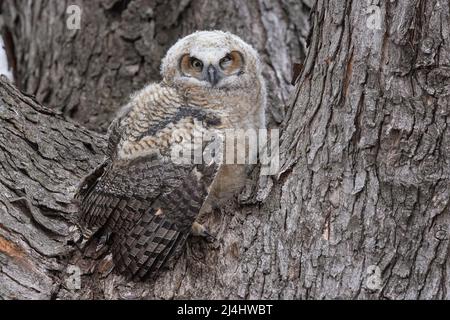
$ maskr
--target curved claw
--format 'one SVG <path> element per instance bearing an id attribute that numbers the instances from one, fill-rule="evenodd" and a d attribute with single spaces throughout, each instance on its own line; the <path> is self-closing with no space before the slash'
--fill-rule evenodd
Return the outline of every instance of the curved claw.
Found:
<path id="1" fill-rule="evenodd" d="M 206 239 L 210 239 L 217 240 L 217 238 L 209 232 L 209 230 L 204 226 L 203 225 L 196 222 L 194 222 L 192 226 L 192 230 L 191 231 L 194 236 L 198 236 L 208 238 Z"/>

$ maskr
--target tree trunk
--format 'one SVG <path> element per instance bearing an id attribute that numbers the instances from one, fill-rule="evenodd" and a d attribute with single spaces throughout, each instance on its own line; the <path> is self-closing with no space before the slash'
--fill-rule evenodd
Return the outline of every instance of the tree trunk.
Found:
<path id="1" fill-rule="evenodd" d="M 363 1 L 333 1 L 319 0 L 314 6 L 311 17 L 312 33 L 304 66 L 282 124 L 280 159 L 282 166 L 278 176 L 265 178 L 254 175 L 254 186 L 218 213 L 211 215 L 206 223 L 220 240 L 210 244 L 192 238 L 179 261 L 154 282 L 140 283 L 127 282 L 112 271 L 108 250 L 89 250 L 90 244 L 78 249 L 74 244 L 79 236 L 72 222 L 75 212 L 70 201 L 77 179 L 101 161 L 104 142 L 102 137 L 71 123 L 20 94 L 7 84 L 0 82 L 0 133 L 1 139 L 0 194 L 0 297 L 89 298 L 308 298 L 409 299 L 450 298 L 449 215 L 450 132 L 449 128 L 450 56 L 450 10 L 448 2 L 436 0 L 422 1 L 395 1 L 373 4 Z M 176 35 L 191 32 L 179 26 L 199 18 L 200 10 L 192 10 L 201 2 L 188 2 L 171 25 Z M 99 85 L 89 75 L 98 63 L 91 62 L 78 77 L 81 83 L 93 82 L 93 93 L 83 85 L 70 92 L 89 92 L 93 99 L 101 93 L 94 88 Z M 44 75 L 28 76 L 59 94 L 61 82 L 73 83 L 67 79 L 50 85 Z M 64 272 L 71 264 L 81 269 L 81 288 L 71 286 L 74 275 Z M 44 100 L 64 111 L 67 101 L 50 93 Z M 77 102 L 72 113 L 77 120 L 89 125 L 91 115 L 83 119 L 82 104 Z M 285 36 L 286 32 L 273 27 L 269 40 L 282 42 L 282 48 L 292 46 L 289 39 L 273 36 L 276 30 Z M 112 91 L 122 90 L 123 74 L 118 73 L 109 83 Z M 18 82 L 25 90 L 32 80 L 22 80 L 29 74 L 17 67 Z M 133 7 L 128 1 L 110 1 L 115 11 L 128 4 L 121 17 Z M 248 15 L 262 15 L 261 21 L 276 21 L 268 12 L 248 10 Z M 268 78 L 278 73 L 280 65 L 271 68 L 266 56 Z M 105 110 L 101 101 L 90 106 L 94 110 Z M 235 27 L 244 22 L 231 21 L 226 26 Z M 176 36 L 168 34 L 166 44 L 172 43 Z M 84 44 L 84 51 L 96 47 Z M 281 88 L 272 82 L 271 90 Z M 276 7 L 264 4 L 264 9 Z"/>

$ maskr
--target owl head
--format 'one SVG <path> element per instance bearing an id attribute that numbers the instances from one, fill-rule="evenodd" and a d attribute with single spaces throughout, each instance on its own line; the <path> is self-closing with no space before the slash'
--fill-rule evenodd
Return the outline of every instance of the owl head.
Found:
<path id="1" fill-rule="evenodd" d="M 255 81 L 259 81 L 261 77 L 261 71 L 259 59 L 257 52 L 252 47 L 237 36 L 227 32 L 219 31 L 198 31 L 177 41 L 168 51 L 162 61 L 161 72 L 164 81 L 169 84 L 179 87 L 203 87 L 220 90 L 226 89 L 245 88 L 254 85 Z"/>

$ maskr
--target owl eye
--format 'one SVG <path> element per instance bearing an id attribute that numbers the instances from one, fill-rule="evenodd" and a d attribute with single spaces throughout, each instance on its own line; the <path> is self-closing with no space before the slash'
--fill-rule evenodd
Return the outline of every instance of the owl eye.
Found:
<path id="1" fill-rule="evenodd" d="M 221 68 L 225 68 L 232 60 L 232 56 L 229 54 L 228 53 L 225 57 L 220 60 L 220 64 Z"/>
<path id="2" fill-rule="evenodd" d="M 191 58 L 191 59 L 190 63 L 193 68 L 199 71 L 201 71 L 203 67 L 203 62 L 196 58 Z"/>

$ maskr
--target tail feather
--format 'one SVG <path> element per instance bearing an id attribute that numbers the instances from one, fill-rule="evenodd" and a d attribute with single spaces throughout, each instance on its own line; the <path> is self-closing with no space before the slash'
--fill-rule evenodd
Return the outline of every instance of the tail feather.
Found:
<path id="1" fill-rule="evenodd" d="M 160 216 L 155 216 L 153 211 L 149 210 L 132 229 L 127 231 L 127 228 L 121 228 L 122 231 L 120 237 L 113 248 L 113 255 L 117 269 L 128 277 L 136 279 L 141 279 L 147 276 L 149 272 L 156 272 L 164 265 L 170 255 L 178 245 L 184 243 L 179 240 L 184 238 L 176 228 L 174 224 Z"/>
<path id="2" fill-rule="evenodd" d="M 142 278 L 146 277 L 150 273 L 157 272 L 168 262 L 169 258 L 176 258 L 179 254 L 180 249 L 183 248 L 186 241 L 190 233 L 185 233 L 177 232 L 176 238 L 172 241 L 171 245 L 166 247 L 165 249 L 160 255 L 159 259 L 156 259 L 151 269 L 147 271 L 147 273 L 142 276 Z"/>

